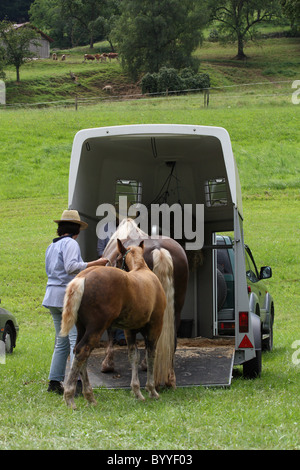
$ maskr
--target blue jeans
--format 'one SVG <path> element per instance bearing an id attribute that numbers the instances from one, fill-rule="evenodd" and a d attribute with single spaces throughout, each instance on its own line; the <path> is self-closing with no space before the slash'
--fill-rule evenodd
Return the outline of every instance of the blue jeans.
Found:
<path id="1" fill-rule="evenodd" d="M 59 381 L 63 381 L 65 376 L 65 372 L 67 360 L 70 354 L 70 364 L 71 366 L 74 356 L 74 349 L 76 344 L 77 336 L 77 330 L 75 325 L 70 331 L 69 335 L 65 337 L 61 337 L 59 334 L 61 329 L 62 313 L 62 308 L 50 307 L 49 309 L 52 316 L 56 334 L 55 339 L 54 351 L 53 353 L 50 370 L 49 376 L 49 380 Z"/>

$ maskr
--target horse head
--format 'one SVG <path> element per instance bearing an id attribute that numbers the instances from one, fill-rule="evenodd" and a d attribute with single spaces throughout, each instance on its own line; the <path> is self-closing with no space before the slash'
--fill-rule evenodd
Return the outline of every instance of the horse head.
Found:
<path id="1" fill-rule="evenodd" d="M 138 246 L 129 246 L 128 248 L 124 247 L 124 246 L 120 239 L 117 239 L 117 243 L 118 249 L 119 254 L 116 261 L 116 267 L 123 269 L 121 270 L 129 271 L 135 268 L 141 267 L 145 265 L 145 262 L 143 257 L 144 251 L 144 241 L 141 241 Z M 127 259 L 127 254 L 130 254 L 129 258 Z"/>

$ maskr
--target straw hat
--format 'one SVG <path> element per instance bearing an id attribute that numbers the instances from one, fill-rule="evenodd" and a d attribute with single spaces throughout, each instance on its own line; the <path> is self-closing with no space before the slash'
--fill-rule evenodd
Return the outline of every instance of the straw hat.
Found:
<path id="1" fill-rule="evenodd" d="M 77 210 L 64 210 L 63 212 L 60 220 L 55 220 L 53 221 L 57 223 L 62 222 L 70 222 L 78 224 L 81 226 L 80 230 L 83 230 L 87 228 L 88 226 L 88 224 L 82 221 L 81 220 L 79 214 Z"/>

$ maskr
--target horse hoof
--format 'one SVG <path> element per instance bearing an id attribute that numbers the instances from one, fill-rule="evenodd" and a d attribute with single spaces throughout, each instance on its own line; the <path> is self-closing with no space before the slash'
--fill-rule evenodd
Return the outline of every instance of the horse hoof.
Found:
<path id="1" fill-rule="evenodd" d="M 74 400 L 70 399 L 65 399 L 65 404 L 66 402 L 67 407 L 71 408 L 72 410 L 76 410 L 77 408 L 75 403 Z"/>
<path id="2" fill-rule="evenodd" d="M 159 395 L 155 389 L 147 387 L 145 387 L 145 388 L 148 393 L 150 398 L 159 399 L 160 396 Z"/>
<path id="3" fill-rule="evenodd" d="M 141 392 L 133 392 L 133 393 L 135 397 L 138 401 L 145 401 L 145 399 Z"/>
<path id="4" fill-rule="evenodd" d="M 90 401 L 92 400 L 88 401 L 88 405 L 90 405 L 96 407 L 97 405 L 97 404 L 96 400 Z"/>

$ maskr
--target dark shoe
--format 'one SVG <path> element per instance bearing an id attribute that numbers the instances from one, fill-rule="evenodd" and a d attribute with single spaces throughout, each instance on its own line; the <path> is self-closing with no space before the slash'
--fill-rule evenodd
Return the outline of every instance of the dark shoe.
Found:
<path id="1" fill-rule="evenodd" d="M 49 392 L 53 392 L 58 394 L 61 395 L 64 393 L 64 389 L 62 383 L 58 381 L 53 381 L 52 379 L 49 383 L 47 391 Z"/>

